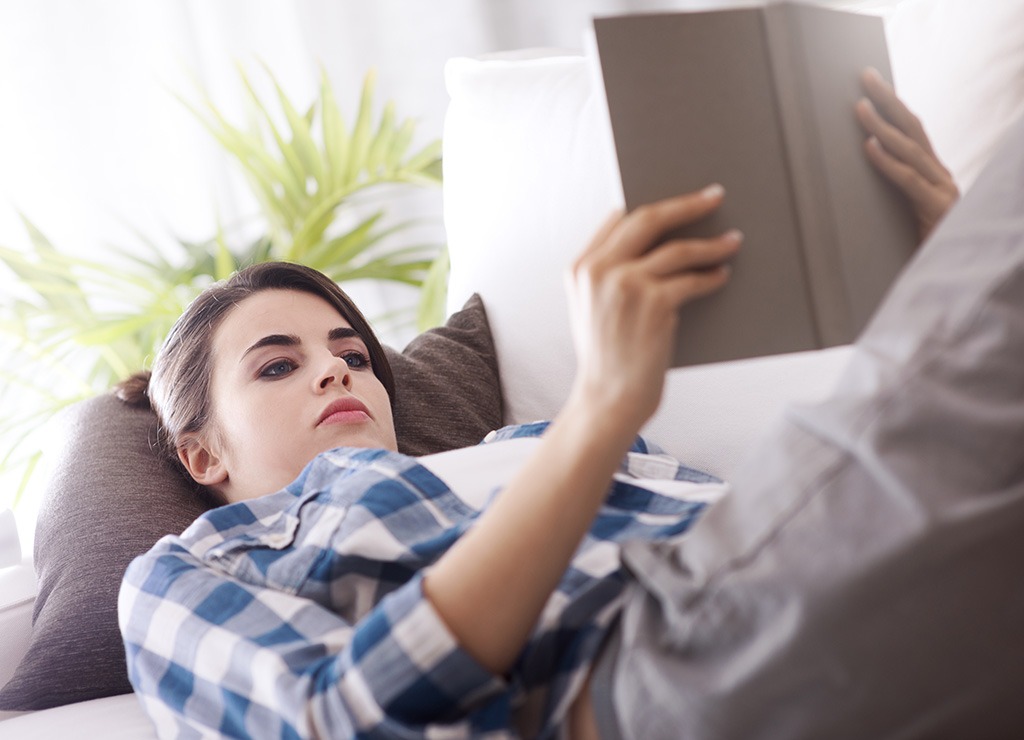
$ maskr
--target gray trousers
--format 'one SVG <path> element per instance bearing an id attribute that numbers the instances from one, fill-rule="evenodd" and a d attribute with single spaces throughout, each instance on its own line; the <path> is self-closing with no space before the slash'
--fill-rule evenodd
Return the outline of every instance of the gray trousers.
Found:
<path id="1" fill-rule="evenodd" d="M 686 535 L 671 543 L 629 545 L 623 558 L 634 579 L 615 638 L 597 662 L 594 694 L 603 736 L 633 738 L 983 738 L 1024 737 L 1024 121 L 1016 123 L 992 162 L 903 273 L 858 344 L 834 395 L 824 403 L 790 408 L 748 457 L 732 481 L 733 491 Z"/>

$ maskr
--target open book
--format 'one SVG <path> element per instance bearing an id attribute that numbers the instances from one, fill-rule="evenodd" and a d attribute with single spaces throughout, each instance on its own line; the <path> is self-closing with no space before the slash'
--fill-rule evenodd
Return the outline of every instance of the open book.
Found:
<path id="1" fill-rule="evenodd" d="M 792 3 L 779 4 L 718 11 L 643 14 L 594 19 L 596 47 L 627 209 L 719 181 L 726 189 L 726 201 L 715 215 L 682 231 L 681 235 L 714 235 L 735 226 L 746 234 L 729 284 L 715 295 L 688 303 L 681 311 L 675 365 L 688 365 L 820 348 L 853 341 L 916 246 L 915 222 L 903 195 L 872 168 L 862 149 L 866 137 L 854 114 L 854 105 L 863 95 L 860 73 L 870 65 L 892 80 L 881 18 Z"/>

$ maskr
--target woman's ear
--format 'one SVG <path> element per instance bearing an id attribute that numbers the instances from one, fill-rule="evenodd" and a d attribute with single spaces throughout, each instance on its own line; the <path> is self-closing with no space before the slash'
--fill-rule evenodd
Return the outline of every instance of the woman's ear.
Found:
<path id="1" fill-rule="evenodd" d="M 180 446 L 178 450 L 178 456 L 184 467 L 195 481 L 201 485 L 211 487 L 224 482 L 227 478 L 227 469 L 221 457 L 198 440 L 193 439 Z"/>

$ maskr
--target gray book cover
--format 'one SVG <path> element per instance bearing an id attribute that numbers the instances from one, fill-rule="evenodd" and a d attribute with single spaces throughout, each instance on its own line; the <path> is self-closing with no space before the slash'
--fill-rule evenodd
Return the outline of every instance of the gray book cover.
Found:
<path id="1" fill-rule="evenodd" d="M 870 65 L 891 80 L 882 19 L 876 17 L 794 3 L 779 3 L 761 7 L 699 12 L 654 13 L 594 19 L 596 46 L 627 209 L 720 181 L 727 190 L 726 202 L 716 214 L 671 236 L 719 234 L 734 226 L 746 234 L 729 283 L 720 293 L 688 303 L 681 312 L 674 365 L 681 366 L 828 347 L 853 341 L 916 246 L 915 224 L 903 195 L 874 170 L 862 152 L 865 136 L 854 115 L 854 103 L 863 96 L 859 74 Z"/>

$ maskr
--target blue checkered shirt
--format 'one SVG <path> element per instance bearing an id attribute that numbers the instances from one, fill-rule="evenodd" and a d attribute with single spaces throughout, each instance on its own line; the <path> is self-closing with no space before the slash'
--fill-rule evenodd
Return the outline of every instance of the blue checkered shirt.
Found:
<path id="1" fill-rule="evenodd" d="M 512 669 L 505 677 L 491 674 L 463 651 L 422 592 L 423 571 L 445 554 L 480 514 L 416 459 L 383 450 L 341 448 L 319 455 L 286 490 L 257 499 L 225 506 L 204 514 L 180 536 L 165 537 L 128 567 L 118 600 L 130 680 L 161 737 L 303 737 L 430 738 L 556 736 L 617 609 L 624 578 L 617 549 L 624 540 L 667 538 L 687 530 L 706 503 L 656 492 L 630 481 L 657 478 L 709 483 L 714 479 L 658 454 L 639 437 L 610 490 L 607 500 Z M 544 423 L 507 428 L 489 436 L 487 442 L 541 434 Z"/>

